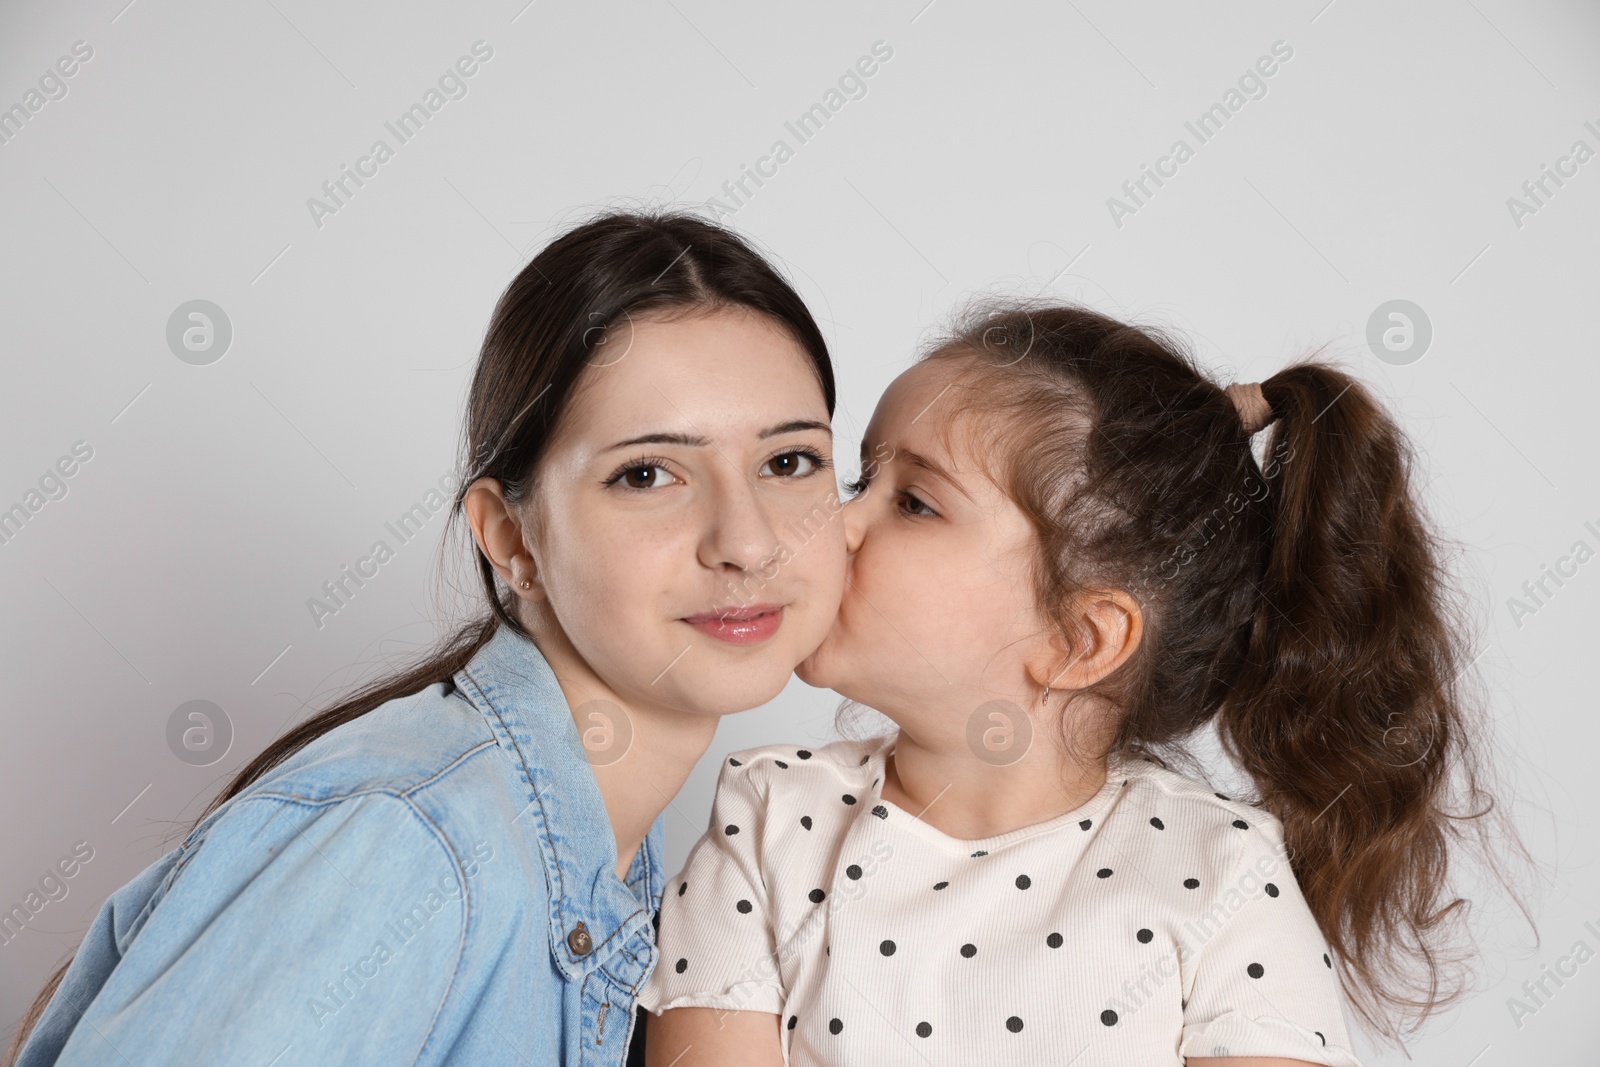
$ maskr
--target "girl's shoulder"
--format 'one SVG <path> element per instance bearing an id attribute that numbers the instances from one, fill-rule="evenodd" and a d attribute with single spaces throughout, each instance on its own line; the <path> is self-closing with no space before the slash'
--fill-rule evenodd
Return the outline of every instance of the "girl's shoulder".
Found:
<path id="1" fill-rule="evenodd" d="M 1150 759 L 1131 759 L 1114 770 L 1126 783 L 1118 808 L 1118 820 L 1124 827 L 1140 830 L 1149 827 L 1162 831 L 1162 837 L 1181 837 L 1223 860 L 1239 860 L 1244 853 L 1285 852 L 1282 821 L 1266 809 L 1215 789 L 1207 781 L 1163 766 Z"/>
<path id="2" fill-rule="evenodd" d="M 1150 759 L 1138 758 L 1127 762 L 1112 773 L 1118 773 L 1133 786 L 1141 787 L 1149 797 L 1161 797 L 1162 802 L 1196 812 L 1207 812 L 1219 817 L 1247 819 L 1282 829 L 1279 820 L 1266 809 L 1217 790 L 1207 781 L 1164 766 Z"/>
<path id="3" fill-rule="evenodd" d="M 723 759 L 721 780 L 739 777 L 799 789 L 842 781 L 866 783 L 869 787 L 882 762 L 881 756 L 893 745 L 894 734 L 872 738 L 838 740 L 819 746 L 778 743 L 760 745 L 731 752 Z"/>

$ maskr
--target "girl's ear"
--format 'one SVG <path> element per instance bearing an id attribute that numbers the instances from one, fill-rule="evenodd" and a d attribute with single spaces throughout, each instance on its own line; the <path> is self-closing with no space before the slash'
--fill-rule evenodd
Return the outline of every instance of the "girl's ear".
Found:
<path id="1" fill-rule="evenodd" d="M 1069 623 L 1077 636 L 1075 642 L 1058 633 L 1043 635 L 1024 662 L 1031 679 L 1042 689 L 1075 691 L 1087 688 L 1113 672 L 1136 651 L 1142 638 L 1143 617 L 1139 602 L 1122 590 L 1087 590 L 1076 601 L 1076 615 Z"/>

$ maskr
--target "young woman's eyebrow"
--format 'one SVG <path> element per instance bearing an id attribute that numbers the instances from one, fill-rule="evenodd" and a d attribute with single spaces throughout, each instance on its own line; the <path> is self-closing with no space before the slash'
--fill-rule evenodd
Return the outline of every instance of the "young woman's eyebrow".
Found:
<path id="1" fill-rule="evenodd" d="M 643 435 L 619 442 L 607 447 L 602 453 L 643 444 L 673 444 L 694 447 L 704 447 L 711 444 L 710 439 L 700 435 L 661 432 Z M 819 430 L 831 434 L 831 427 L 828 423 L 812 419 L 794 419 L 759 432 L 758 439 L 764 439 L 784 434 L 812 430 Z"/>

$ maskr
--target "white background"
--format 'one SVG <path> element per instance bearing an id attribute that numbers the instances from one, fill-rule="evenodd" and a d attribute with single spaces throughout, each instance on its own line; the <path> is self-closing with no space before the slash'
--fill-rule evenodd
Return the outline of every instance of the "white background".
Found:
<path id="1" fill-rule="evenodd" d="M 1600 1042 L 1600 962 L 1589 962 L 1519 1027 L 1506 1001 L 1600 925 L 1594 664 L 1600 562 L 1588 562 L 1531 616 L 1516 620 L 1506 602 L 1581 539 L 1600 550 L 1593 405 L 1600 159 L 1590 161 L 1518 226 L 1506 202 L 1581 139 L 1600 149 L 1600 14 L 1595 3 L 1494 0 L 977 4 L 958 0 L 752 5 L 696 0 L 590 5 L 558 0 L 416 4 L 112 0 L 95 4 L 9 3 L 0 15 L 0 107 L 12 106 L 79 40 L 94 54 L 0 151 L 0 509 L 19 502 L 78 440 L 94 454 L 0 551 L 4 731 L 0 746 L 0 908 L 17 903 L 78 840 L 95 857 L 0 955 L 0 1021 L 9 1026 L 109 893 L 167 849 L 229 775 L 293 721 L 432 639 L 440 623 L 440 559 L 466 558 L 460 536 L 441 551 L 442 515 L 319 629 L 305 604 L 451 468 L 464 390 L 493 301 L 534 249 L 599 206 L 705 202 L 783 138 L 797 151 L 732 219 L 788 271 L 824 326 L 841 380 L 837 449 L 844 477 L 876 398 L 932 329 L 973 292 L 1052 293 L 1187 335 L 1223 381 L 1259 381 L 1322 343 L 1389 403 L 1422 452 L 1428 507 L 1458 542 L 1482 629 L 1481 671 L 1515 814 L 1544 870 L 1532 900 L 1542 944 L 1503 902 L 1483 898 L 1486 990 L 1415 1037 L 1417 1065 L 1593 1064 Z M 667 818 L 673 870 L 705 823 L 719 754 L 764 740 L 826 741 L 837 700 L 796 681 L 773 705 L 729 721 Z M 305 202 L 358 156 L 480 39 L 494 57 L 334 215 L 315 223 Z M 168 716 L 194 698 L 222 706 L 236 731 L 227 756 L 207 768 L 180 763 L 165 740 Z M 1435 332 L 1424 358 L 1398 367 L 1377 360 L 1364 339 L 1373 309 L 1398 297 L 1422 306 Z M 179 361 L 164 338 L 174 308 L 199 297 L 222 306 L 235 332 L 225 357 L 205 367 Z M 1184 130 L 1279 40 L 1294 53 L 1208 144 Z M 894 54 L 806 145 L 785 130 L 879 40 Z M 1120 226 L 1106 202 L 1182 137 L 1196 154 Z M 1401 1054 L 1362 1048 L 1369 1064 L 1400 1064 Z"/>

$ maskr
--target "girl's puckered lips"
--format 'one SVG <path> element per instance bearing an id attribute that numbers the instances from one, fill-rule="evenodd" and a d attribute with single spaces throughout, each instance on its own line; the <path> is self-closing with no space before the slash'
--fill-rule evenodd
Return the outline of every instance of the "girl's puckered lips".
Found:
<path id="1" fill-rule="evenodd" d="M 731 606 L 686 617 L 682 620 L 701 632 L 731 644 L 749 645 L 762 642 L 776 633 L 782 623 L 784 606 L 780 604 L 756 604 L 740 606 Z"/>

